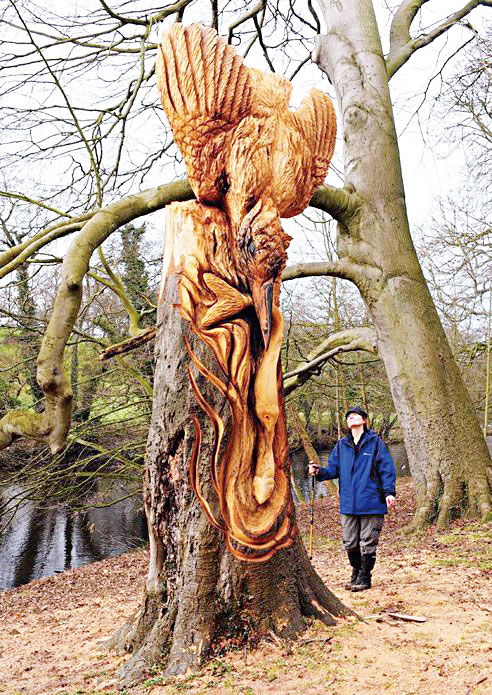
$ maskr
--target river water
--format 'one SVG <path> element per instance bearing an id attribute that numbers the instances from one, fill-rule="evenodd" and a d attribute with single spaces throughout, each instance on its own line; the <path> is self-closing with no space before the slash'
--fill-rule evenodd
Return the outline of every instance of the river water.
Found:
<path id="1" fill-rule="evenodd" d="M 95 481 L 98 488 L 91 494 L 106 506 L 74 512 L 61 505 L 51 509 L 41 508 L 33 502 L 28 502 L 20 508 L 0 538 L 0 590 L 22 585 L 34 579 L 49 576 L 67 569 L 80 566 L 109 556 L 118 555 L 145 543 L 147 539 L 147 529 L 141 499 L 133 497 L 124 499 L 127 493 L 123 485 L 113 487 L 108 495 L 102 481 Z M 9 498 L 22 495 L 21 487 L 13 486 L 3 490 L 3 496 Z"/>
<path id="2" fill-rule="evenodd" d="M 125 499 L 126 491 L 123 485 L 112 489 L 109 494 L 105 492 L 103 482 L 97 482 L 98 488 L 92 495 L 106 506 L 74 512 L 61 505 L 52 509 L 43 509 L 31 502 L 26 503 L 17 513 L 0 538 L 0 591 L 27 583 L 34 579 L 49 576 L 67 569 L 80 566 L 106 557 L 120 554 L 146 543 L 147 533 L 141 498 L 130 497 Z M 306 474 L 307 458 L 303 451 L 297 451 L 292 456 L 292 486 L 296 502 L 309 499 L 311 480 Z M 403 443 L 397 443 L 389 446 L 393 456 L 399 477 L 408 475 L 408 461 Z M 23 492 L 19 487 L 2 490 L 3 496 L 10 499 Z M 315 497 L 322 497 L 328 494 L 323 484 L 315 484 Z M 323 450 L 318 453 L 324 466 L 329 452 Z M 492 437 L 488 437 L 488 444 L 492 453 Z"/>

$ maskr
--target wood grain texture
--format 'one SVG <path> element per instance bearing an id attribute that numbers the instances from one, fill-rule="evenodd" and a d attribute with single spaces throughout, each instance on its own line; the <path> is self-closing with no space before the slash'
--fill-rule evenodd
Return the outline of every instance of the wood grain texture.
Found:
<path id="1" fill-rule="evenodd" d="M 283 335 L 283 318 L 278 306 L 273 306 L 271 340 L 265 349 L 250 293 L 237 289 L 239 284 L 230 249 L 231 228 L 226 215 L 221 210 L 195 202 L 170 204 L 166 211 L 166 233 L 162 291 L 168 278 L 179 275 L 180 313 L 213 354 L 220 371 L 214 374 L 196 355 L 187 340 L 186 345 L 192 364 L 189 376 L 199 404 L 209 418 L 215 434 L 214 450 L 210 460 L 212 487 L 210 498 L 202 491 L 200 470 L 202 465 L 200 454 L 201 435 L 200 426 L 195 417 L 196 439 L 190 462 L 190 482 L 211 523 L 224 533 L 228 547 L 235 556 L 253 562 L 267 560 L 280 548 L 291 544 L 296 531 L 289 485 L 289 465 L 280 362 L 280 351 Z M 223 417 L 207 403 L 201 392 L 200 378 L 205 378 L 221 392 L 229 407 L 231 418 L 230 432 L 225 432 Z"/>
<path id="2" fill-rule="evenodd" d="M 214 374 L 186 344 L 193 365 L 188 373 L 199 404 L 208 416 L 216 436 L 211 462 L 212 495 L 204 494 L 200 481 L 200 427 L 195 417 L 196 438 L 190 465 L 190 481 L 211 523 L 224 532 L 228 548 L 237 557 L 253 562 L 265 561 L 279 549 L 291 544 L 296 530 L 289 484 L 288 450 L 280 356 L 283 334 L 283 318 L 279 308 L 280 277 L 286 262 L 289 237 L 283 230 L 279 219 L 297 214 L 307 206 L 315 188 L 324 180 L 333 151 L 336 127 L 332 101 L 318 90 L 312 90 L 295 113 L 287 107 L 292 87 L 284 77 L 247 68 L 232 48 L 211 29 L 177 23 L 163 37 L 156 66 L 157 82 L 164 108 L 186 163 L 189 180 L 199 202 L 170 205 L 167 212 L 161 295 L 168 277 L 179 274 L 180 314 L 212 352 L 220 371 Z M 231 413 L 230 431 L 226 431 L 222 417 L 207 403 L 200 390 L 200 378 L 208 380 L 223 394 Z"/>
<path id="3" fill-rule="evenodd" d="M 213 29 L 194 25 L 187 27 L 177 22 L 163 37 L 156 64 L 157 82 L 163 106 L 174 134 L 175 140 L 184 157 L 191 186 L 200 202 L 217 204 L 226 210 L 233 226 L 237 229 L 257 201 L 268 202 L 281 218 L 297 215 L 305 209 L 315 189 L 324 181 L 333 152 L 336 133 L 336 119 L 333 105 L 328 96 L 316 89 L 312 89 L 295 112 L 289 110 L 290 82 L 282 76 L 246 67 L 241 57 Z"/>

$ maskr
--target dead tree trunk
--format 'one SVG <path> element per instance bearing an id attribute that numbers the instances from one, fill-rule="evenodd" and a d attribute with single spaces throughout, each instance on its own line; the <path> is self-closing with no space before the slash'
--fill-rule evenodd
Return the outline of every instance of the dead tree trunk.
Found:
<path id="1" fill-rule="evenodd" d="M 133 653 L 119 674 L 127 684 L 138 680 L 153 663 L 165 664 L 166 674 L 181 674 L 196 669 L 216 650 L 229 645 L 253 644 L 271 630 L 285 638 L 294 638 L 305 626 L 303 616 L 315 616 L 327 624 L 335 624 L 334 617 L 352 613 L 324 585 L 311 566 L 300 537 L 296 536 L 293 545 L 280 551 L 265 563 L 257 564 L 238 560 L 227 550 L 223 533 L 210 523 L 191 487 L 189 477 L 189 461 L 193 451 L 196 433 L 191 414 L 198 418 L 202 432 L 200 463 L 201 493 L 209 500 L 214 496 L 208 461 L 213 452 L 215 436 L 197 402 L 196 394 L 188 379 L 187 368 L 190 361 L 184 345 L 186 339 L 194 355 L 214 373 L 218 374 L 217 366 L 204 344 L 182 318 L 176 307 L 179 303 L 178 276 L 171 273 L 162 291 L 158 314 L 153 412 L 147 448 L 144 497 L 149 529 L 151 556 L 146 586 L 139 611 L 113 638 L 110 645 Z M 209 404 L 222 418 L 227 428 L 230 420 L 227 401 L 209 381 L 198 376 L 200 391 Z"/>

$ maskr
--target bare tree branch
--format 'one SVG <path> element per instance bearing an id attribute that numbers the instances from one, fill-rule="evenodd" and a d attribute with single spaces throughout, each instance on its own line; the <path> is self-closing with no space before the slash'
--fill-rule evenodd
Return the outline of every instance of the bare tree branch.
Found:
<path id="1" fill-rule="evenodd" d="M 410 34 L 410 28 L 413 21 L 418 12 L 424 4 L 430 0 L 404 0 L 398 8 L 393 18 L 390 29 L 390 50 L 389 55 L 391 55 L 400 49 L 413 39 Z"/>
<path id="2" fill-rule="evenodd" d="M 31 238 L 14 247 L 8 249 L 0 254 L 0 278 L 5 277 L 22 263 L 29 259 L 34 253 L 54 240 L 80 230 L 89 219 L 99 212 L 91 211 L 82 216 L 64 221 L 51 226 Z M 342 221 L 353 214 L 357 210 L 358 199 L 356 195 L 332 186 L 322 186 L 316 190 L 309 204 L 330 214 L 336 219 Z M 283 279 L 288 280 L 298 277 L 307 277 L 311 275 L 323 275 L 332 274 L 346 278 L 349 270 L 348 264 L 344 261 L 343 265 L 337 264 L 303 264 L 290 267 L 284 272 Z M 145 196 L 151 195 L 152 191 L 163 191 L 170 187 L 178 186 L 179 192 L 177 200 L 187 200 L 193 198 L 193 193 L 187 181 L 183 180 L 174 184 L 165 185 L 136 194 Z M 25 196 L 0 192 L 4 197 L 14 197 L 46 207 L 37 201 L 32 201 Z M 155 209 L 159 209 L 160 205 L 157 201 Z M 58 214 L 65 214 L 55 209 Z M 333 273 L 327 271 L 333 269 Z"/>
<path id="3" fill-rule="evenodd" d="M 171 15 L 182 11 L 192 0 L 178 0 L 174 4 L 166 6 L 163 10 L 150 17 L 145 17 L 143 20 L 136 17 L 131 17 L 123 16 L 113 11 L 104 0 L 98 0 L 109 16 L 119 21 L 122 25 L 129 24 L 133 24 L 142 26 L 146 26 L 150 24 L 154 24 Z"/>
<path id="4" fill-rule="evenodd" d="M 0 197 L 27 202 L 47 210 L 63 217 L 70 217 L 70 215 L 54 207 L 48 205 L 41 201 L 33 199 L 28 196 L 24 194 L 0 190 Z"/>
<path id="5" fill-rule="evenodd" d="M 282 275 L 282 281 L 285 282 L 291 280 L 309 277 L 322 276 L 335 276 L 340 278 L 352 280 L 355 269 L 346 259 L 342 259 L 332 262 L 322 262 L 302 263 L 289 266 L 285 269 Z"/>
<path id="6" fill-rule="evenodd" d="M 40 414 L 22 410 L 9 411 L 0 421 L 0 448 L 8 446 L 14 439 L 25 436 L 46 442 L 54 453 L 63 448 L 70 426 L 72 403 L 72 393 L 70 379 L 64 368 L 64 351 L 78 315 L 82 297 L 82 281 L 89 268 L 89 262 L 92 254 L 112 232 L 140 216 L 161 208 L 171 201 L 193 199 L 193 194 L 187 181 L 180 181 L 125 197 L 98 211 L 87 222 L 77 237 L 72 243 L 64 259 L 62 270 L 62 283 L 56 297 L 52 314 L 39 351 L 37 379 L 45 395 L 45 411 Z"/>
<path id="7" fill-rule="evenodd" d="M 257 14 L 263 10 L 266 4 L 266 0 L 260 0 L 253 8 L 229 25 L 227 42 L 230 44 L 234 35 L 234 30 L 239 26 L 248 20 L 252 18 L 256 18 Z"/>
<path id="8" fill-rule="evenodd" d="M 400 6 L 392 22 L 390 34 L 390 51 L 386 59 L 387 71 L 389 79 L 408 61 L 412 54 L 421 48 L 426 46 L 457 24 L 473 10 L 480 5 L 492 7 L 492 0 L 471 0 L 460 10 L 449 16 L 440 24 L 432 30 L 414 39 L 411 36 L 410 31 L 411 25 L 417 13 L 428 0 L 406 0 Z"/>
<path id="9" fill-rule="evenodd" d="M 122 25 L 129 24 L 146 25 L 146 20 L 144 19 L 132 18 L 123 16 L 113 11 L 107 4 L 104 0 L 99 0 L 100 3 L 109 16 L 119 21 Z"/>
<path id="10" fill-rule="evenodd" d="M 357 195 L 344 188 L 339 188 L 329 185 L 322 185 L 314 193 L 310 202 L 310 206 L 315 207 L 328 213 L 336 220 L 343 223 L 347 221 L 357 210 L 360 200 Z"/>
<path id="11" fill-rule="evenodd" d="M 218 0 L 211 0 L 212 17 L 211 21 L 211 25 L 218 33 L 219 31 L 219 17 L 218 4 Z"/>
<path id="12" fill-rule="evenodd" d="M 264 55 L 266 61 L 271 71 L 275 73 L 275 68 L 268 54 L 268 50 L 264 40 L 261 23 L 257 20 L 259 19 L 256 13 L 253 18 L 257 32 L 257 36 Z"/>
<path id="13" fill-rule="evenodd" d="M 69 99 L 67 94 L 60 81 L 52 69 L 41 48 L 35 41 L 29 29 L 13 0 L 9 0 L 15 10 L 33 46 L 39 55 L 41 59 L 52 78 L 57 88 L 60 92 L 68 110 L 73 120 L 74 125 L 87 152 L 96 184 L 97 192 L 97 201 L 100 206 L 102 203 L 102 193 L 100 176 L 98 167 L 94 156 L 94 152 L 86 137 L 83 129 Z"/>
<path id="14" fill-rule="evenodd" d="M 284 389 L 286 396 L 307 381 L 313 374 L 318 373 L 326 361 L 340 353 L 345 352 L 361 350 L 377 354 L 377 337 L 374 329 L 367 327 L 356 327 L 334 333 L 312 350 L 305 361 L 296 368 L 284 375 Z"/>
<path id="15" fill-rule="evenodd" d="M 8 249 L 0 254 L 0 278 L 5 277 L 12 272 L 22 263 L 28 260 L 39 250 L 56 239 L 61 238 L 81 229 L 89 218 L 96 213 L 92 212 L 77 218 L 62 222 L 49 227 L 31 238 L 15 246 Z"/>
<path id="16" fill-rule="evenodd" d="M 314 9 L 312 5 L 312 0 L 308 0 L 307 4 L 310 11 L 315 21 L 316 25 L 316 31 L 318 35 L 321 31 L 321 25 L 318 14 L 317 13 Z"/>
<path id="17" fill-rule="evenodd" d="M 118 355 L 134 350 L 155 338 L 156 332 L 156 325 L 153 325 L 140 333 L 135 337 L 126 340 L 114 345 L 112 345 L 102 351 L 99 357 L 100 361 L 104 361 Z"/>

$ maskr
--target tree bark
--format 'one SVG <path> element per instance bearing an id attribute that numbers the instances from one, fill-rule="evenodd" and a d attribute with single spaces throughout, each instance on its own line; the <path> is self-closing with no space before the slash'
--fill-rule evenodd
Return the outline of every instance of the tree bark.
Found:
<path id="1" fill-rule="evenodd" d="M 40 339 L 37 330 L 36 306 L 33 297 L 33 291 L 31 285 L 29 272 L 27 264 L 23 264 L 16 269 L 18 291 L 18 312 L 21 317 L 21 329 L 19 337 L 22 352 L 24 359 L 29 360 L 26 364 L 26 380 L 33 398 L 35 411 L 40 412 L 43 405 L 41 400 L 44 395 L 36 380 L 36 367 L 35 363 L 31 361 L 32 356 L 39 350 Z"/>
<path id="2" fill-rule="evenodd" d="M 214 497 L 209 461 L 214 449 L 215 435 L 197 401 L 197 396 L 188 379 L 187 368 L 190 362 L 185 346 L 187 340 L 193 354 L 214 374 L 223 378 L 204 343 L 183 319 L 179 311 L 178 273 L 170 260 L 169 244 L 171 240 L 169 233 L 166 237 L 165 266 L 158 310 L 153 411 L 147 447 L 144 489 L 144 500 L 150 536 L 150 564 L 143 599 L 138 613 L 115 634 L 109 645 L 132 652 L 132 656 L 121 670 L 120 676 L 126 684 L 138 681 L 152 663 L 164 664 L 167 675 L 175 675 L 198 669 L 207 657 L 225 647 L 254 644 L 271 630 L 285 639 L 292 639 L 305 628 L 304 616 L 315 616 L 327 624 L 335 624 L 334 616 L 343 616 L 351 613 L 324 585 L 311 566 L 301 540 L 297 534 L 293 544 L 262 564 L 237 560 L 227 549 L 223 533 L 210 523 L 190 485 L 189 463 L 194 447 L 196 432 L 191 416 L 197 417 L 202 434 L 199 467 L 201 493 L 210 503 L 215 514 L 218 502 Z M 231 420 L 225 398 L 210 382 L 199 375 L 197 379 L 203 397 L 224 422 L 226 433 Z M 224 454 L 227 441 L 219 453 Z"/>
<path id="3" fill-rule="evenodd" d="M 421 270 L 409 231 L 398 146 L 388 85 L 388 78 L 371 0 L 339 0 L 334 2 L 320 2 L 329 31 L 319 39 L 316 61 L 335 85 L 344 131 L 345 187 L 358 197 L 358 209 L 345 217 L 338 227 L 338 251 L 341 262 L 352 266 L 346 276 L 357 285 L 368 308 L 377 332 L 379 353 L 385 365 L 408 452 L 410 470 L 416 487 L 417 509 L 412 527 L 420 527 L 434 519 L 441 527 L 453 516 L 466 509 L 470 514 L 490 518 L 492 507 L 490 485 L 491 461 L 473 406 L 452 354 Z"/>

